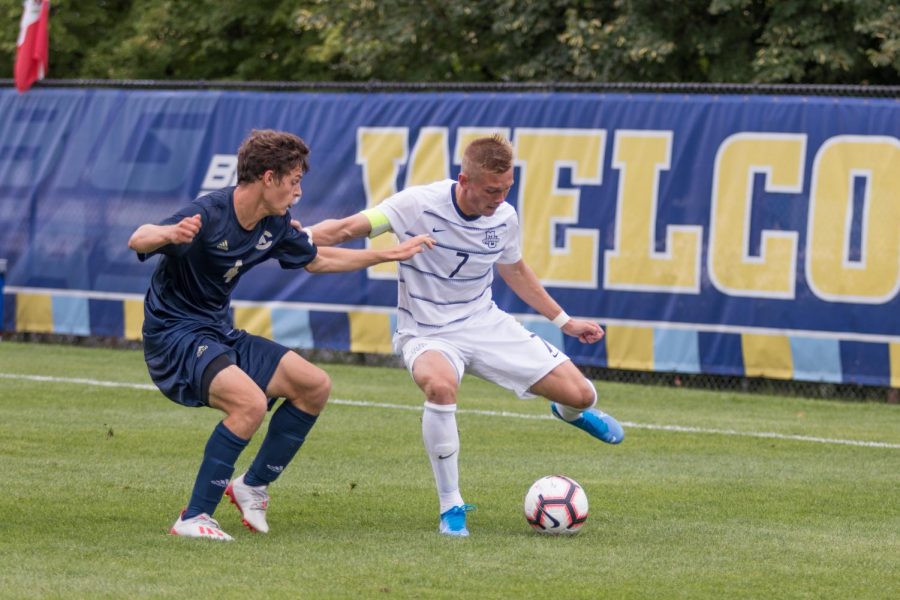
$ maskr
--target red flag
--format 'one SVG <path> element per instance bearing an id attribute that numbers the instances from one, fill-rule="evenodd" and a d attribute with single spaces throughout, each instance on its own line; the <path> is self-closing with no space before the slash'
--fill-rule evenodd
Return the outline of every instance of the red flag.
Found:
<path id="1" fill-rule="evenodd" d="M 24 0 L 23 13 L 17 45 L 17 56 L 14 74 L 16 86 L 19 92 L 25 92 L 38 80 L 43 79 L 48 69 L 49 49 L 49 0 Z"/>

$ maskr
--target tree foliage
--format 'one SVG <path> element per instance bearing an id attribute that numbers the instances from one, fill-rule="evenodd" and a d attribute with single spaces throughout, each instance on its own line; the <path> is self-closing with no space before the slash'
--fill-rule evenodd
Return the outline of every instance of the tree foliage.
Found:
<path id="1" fill-rule="evenodd" d="M 457 3 L 443 0 L 256 0 L 53 0 L 51 18 L 51 76 L 57 78 L 327 81 L 481 82 L 485 81 L 834 83 L 895 85 L 900 83 L 900 7 L 895 0 L 609 0 L 471 0 Z M 0 72 L 12 74 L 22 0 L 0 0 L 0 16 L 7 25 L 0 30 Z"/>

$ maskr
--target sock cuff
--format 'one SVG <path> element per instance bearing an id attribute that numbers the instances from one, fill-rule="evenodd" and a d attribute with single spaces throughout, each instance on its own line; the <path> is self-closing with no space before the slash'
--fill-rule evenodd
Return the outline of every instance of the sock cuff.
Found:
<path id="1" fill-rule="evenodd" d="M 280 411 L 284 411 L 293 417 L 306 423 L 313 424 L 317 419 L 318 415 L 313 415 L 293 405 L 289 400 L 285 400 L 276 412 Z"/>
<path id="2" fill-rule="evenodd" d="M 249 443 L 248 439 L 241 438 L 231 431 L 224 423 L 224 421 L 220 421 L 215 428 L 214 433 L 221 435 L 229 442 L 241 448 L 245 447 Z"/>
<path id="3" fill-rule="evenodd" d="M 441 413 L 451 413 L 456 412 L 457 408 L 457 404 L 442 405 L 426 401 L 424 404 L 425 409 Z"/>

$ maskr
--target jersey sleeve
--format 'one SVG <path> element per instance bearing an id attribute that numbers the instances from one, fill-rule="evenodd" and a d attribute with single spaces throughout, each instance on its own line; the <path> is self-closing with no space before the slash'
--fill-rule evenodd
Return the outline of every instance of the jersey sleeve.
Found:
<path id="1" fill-rule="evenodd" d="M 191 242 L 183 244 L 167 244 L 162 246 L 151 252 L 145 253 L 138 252 L 137 256 L 141 263 L 158 254 L 163 254 L 168 256 L 177 257 L 182 256 L 187 253 L 194 243 L 199 243 L 203 238 L 209 222 L 209 214 L 205 207 L 196 202 L 192 202 L 156 224 L 163 226 L 176 224 L 185 218 L 199 214 L 201 217 L 201 227 L 199 232 Z"/>
<path id="2" fill-rule="evenodd" d="M 508 230 L 508 239 L 497 262 L 503 264 L 512 264 L 522 260 L 521 241 L 521 234 L 517 214 L 513 211 L 510 217 L 506 222 Z"/>
<path id="3" fill-rule="evenodd" d="M 377 207 L 383 215 L 387 218 L 391 230 L 399 235 L 408 230 L 411 224 L 420 213 L 419 205 L 419 201 L 414 191 L 415 188 L 410 188 L 397 193 L 380 203 Z"/>
<path id="4" fill-rule="evenodd" d="M 298 231 L 289 224 L 291 216 L 287 216 L 283 221 L 284 235 L 273 250 L 271 257 L 276 258 L 283 269 L 301 269 L 314 260 L 317 254 L 317 247 L 313 244 L 305 231 Z"/>

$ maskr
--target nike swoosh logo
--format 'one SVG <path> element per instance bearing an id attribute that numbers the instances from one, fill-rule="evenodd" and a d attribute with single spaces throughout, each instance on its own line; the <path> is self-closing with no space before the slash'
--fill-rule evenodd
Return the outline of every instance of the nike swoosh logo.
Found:
<path id="1" fill-rule="evenodd" d="M 452 456 L 457 452 L 455 451 L 447 455 L 438 455 L 438 457 L 441 461 L 442 460 L 446 459 Z"/>
<path id="2" fill-rule="evenodd" d="M 447 230 L 443 229 L 434 228 L 433 227 L 432 232 L 436 233 L 439 232 L 443 232 Z"/>

